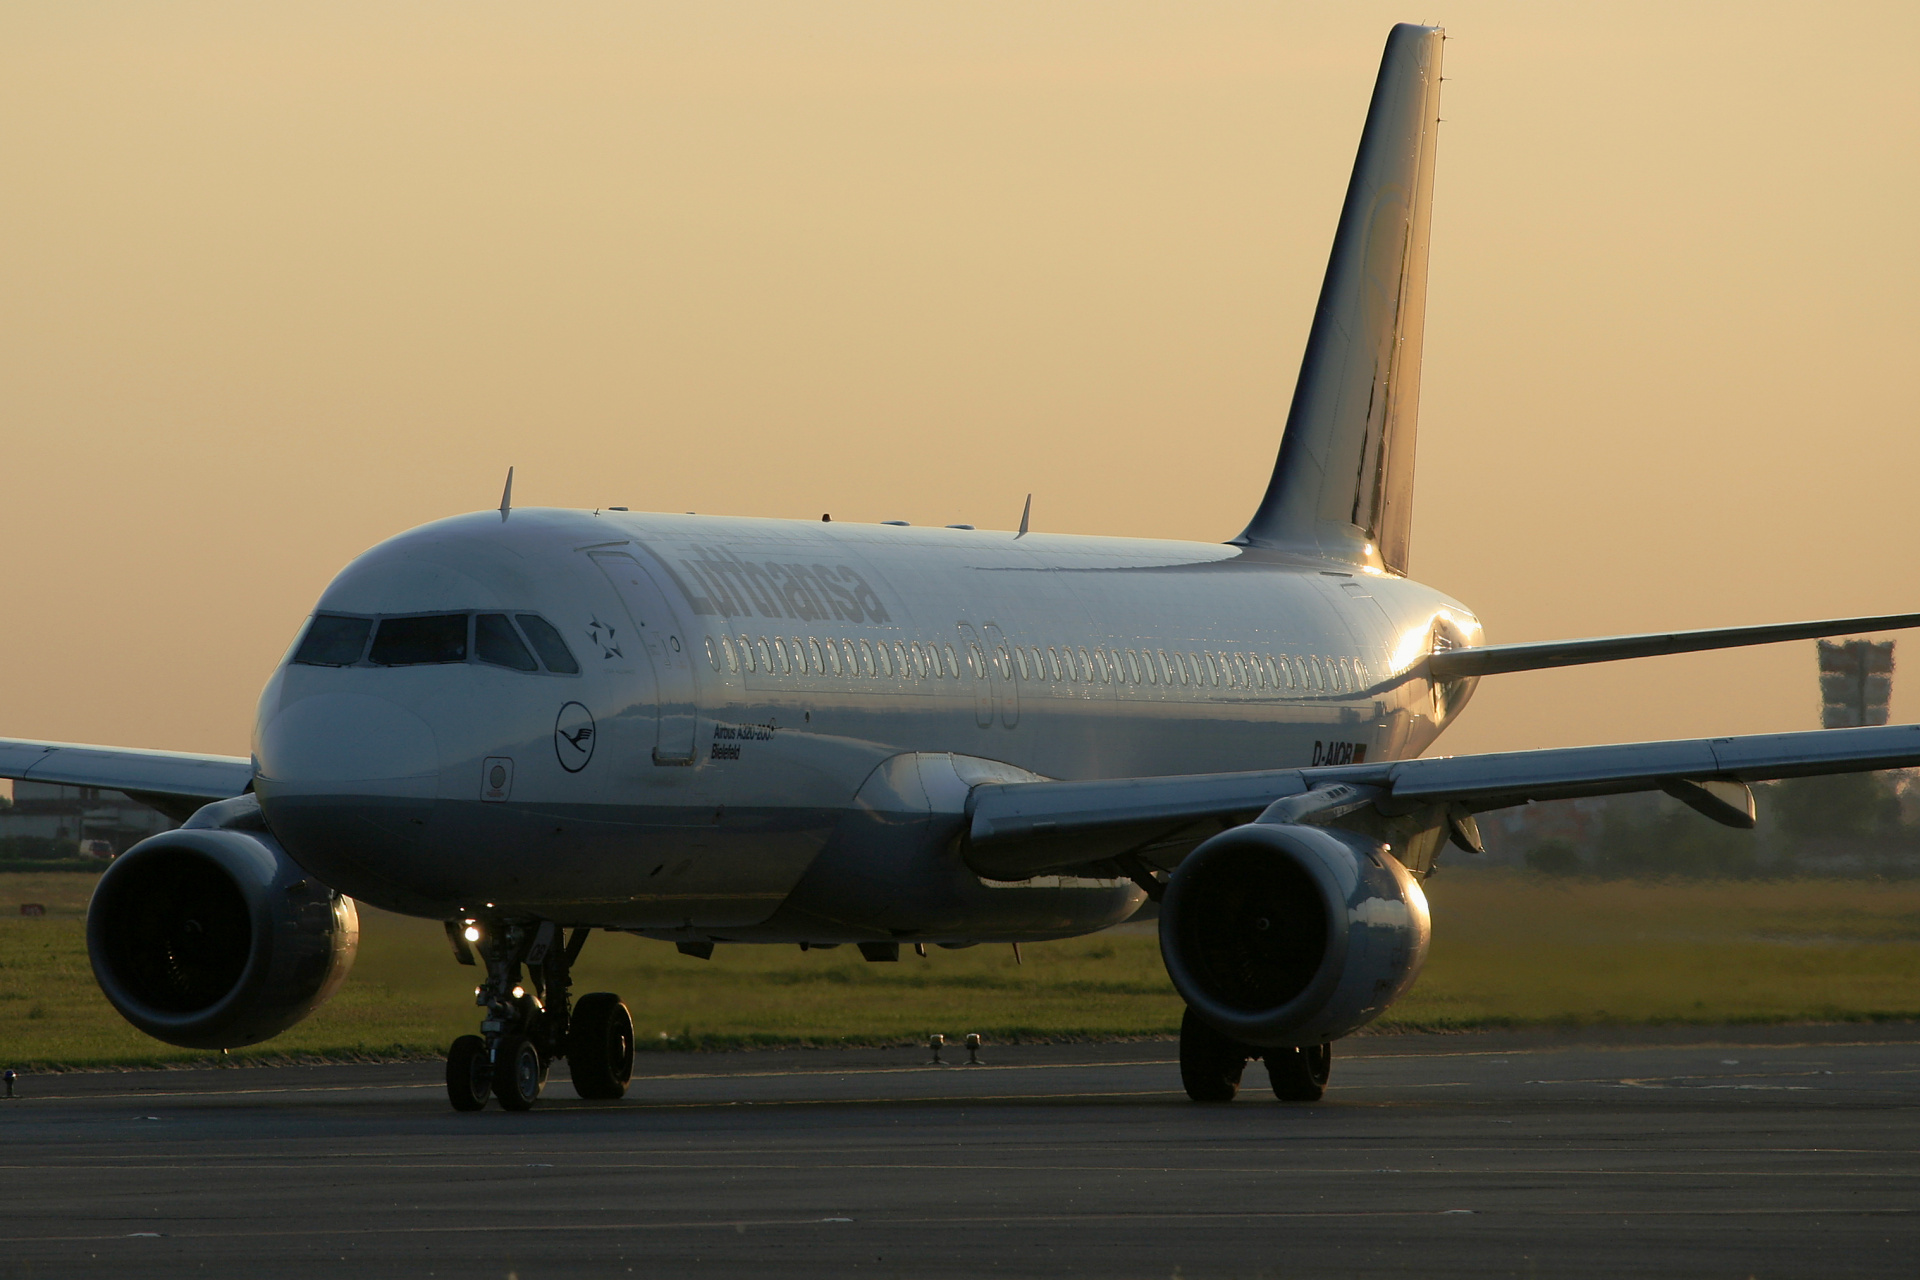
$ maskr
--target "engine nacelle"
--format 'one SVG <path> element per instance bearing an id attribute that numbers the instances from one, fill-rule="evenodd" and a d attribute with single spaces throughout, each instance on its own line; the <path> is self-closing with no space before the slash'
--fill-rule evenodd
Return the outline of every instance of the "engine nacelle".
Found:
<path id="1" fill-rule="evenodd" d="M 1350 1033 L 1374 1019 L 1411 986 L 1424 962 L 1430 935 L 1429 907 L 1418 883 L 1382 842 L 1338 828 L 1254 823 L 1223 832 L 1197 847 L 1172 874 L 1161 904 L 1160 937 L 1164 963 L 1178 992 L 1195 1012 L 1222 1032 L 1249 1045 L 1272 1048 L 1323 1043 Z"/>
<path id="2" fill-rule="evenodd" d="M 308 1016 L 334 993 L 350 971 L 359 936 L 354 902 L 312 879 L 285 854 L 259 821 L 250 796 L 208 807 L 185 827 L 142 840 L 106 868 L 89 904 L 86 936 L 93 970 L 106 998 L 135 1027 L 167 1043 L 195 1049 L 233 1049 L 268 1039 Z M 203 814 L 225 809 L 210 820 L 219 826 L 202 824 Z"/>

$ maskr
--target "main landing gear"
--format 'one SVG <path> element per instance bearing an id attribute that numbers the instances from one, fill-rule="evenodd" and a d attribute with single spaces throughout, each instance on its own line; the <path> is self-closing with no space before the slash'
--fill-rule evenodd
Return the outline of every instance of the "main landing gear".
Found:
<path id="1" fill-rule="evenodd" d="M 1249 1060 L 1264 1059 L 1274 1096 L 1287 1102 L 1313 1102 L 1322 1099 L 1330 1076 L 1331 1044 L 1293 1048 L 1263 1049 L 1237 1042 L 1202 1020 L 1190 1008 L 1185 1011 L 1181 1027 L 1179 1053 L 1182 1082 L 1192 1101 L 1217 1104 L 1232 1101 L 1238 1092 L 1245 1066 Z"/>
<path id="2" fill-rule="evenodd" d="M 563 942 L 561 930 L 551 922 L 516 923 L 469 921 L 450 926 L 457 954 L 471 962 L 467 944 L 473 944 L 488 975 L 476 993 L 476 1003 L 488 1010 L 479 1035 L 460 1036 L 450 1047 L 445 1068 L 449 1101 L 456 1111 L 481 1111 L 492 1095 L 508 1110 L 528 1111 L 541 1095 L 552 1060 L 567 1059 L 575 1092 L 584 1099 L 617 1099 L 624 1095 L 632 1074 L 633 1030 L 629 1011 L 616 994 L 601 992 L 570 999 L 571 970 L 590 930 L 577 927 Z"/>

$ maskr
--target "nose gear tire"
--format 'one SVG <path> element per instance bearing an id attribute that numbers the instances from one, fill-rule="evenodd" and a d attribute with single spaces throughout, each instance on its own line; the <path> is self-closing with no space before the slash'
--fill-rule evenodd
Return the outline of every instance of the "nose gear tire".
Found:
<path id="1" fill-rule="evenodd" d="M 1237 1094 L 1246 1062 L 1258 1053 L 1221 1033 L 1201 1019 L 1189 1008 L 1184 1013 L 1181 1027 L 1179 1053 L 1182 1082 L 1189 1097 L 1197 1103 L 1223 1103 L 1232 1101 Z"/>
<path id="2" fill-rule="evenodd" d="M 532 1108 L 540 1096 L 546 1071 L 537 1046 L 531 1041 L 521 1036 L 507 1036 L 499 1042 L 493 1065 L 493 1090 L 503 1107 L 512 1111 L 525 1111 Z"/>
<path id="3" fill-rule="evenodd" d="M 574 1002 L 566 1038 L 566 1053 L 574 1089 L 582 1099 L 611 1100 L 623 1097 L 631 1080 L 634 1044 L 632 1017 L 617 994 L 595 991 Z"/>
<path id="4" fill-rule="evenodd" d="M 1331 1044 L 1321 1044 L 1291 1049 L 1268 1050 L 1264 1055 L 1272 1090 L 1279 1100 L 1291 1102 L 1316 1102 L 1323 1097 L 1330 1077 L 1331 1059 Z"/>
<path id="5" fill-rule="evenodd" d="M 484 1041 L 478 1035 L 465 1035 L 456 1039 L 449 1049 L 446 1062 L 446 1078 L 449 1101 L 456 1111 L 478 1111 L 484 1108 L 490 1093 L 492 1065 L 488 1058 Z"/>

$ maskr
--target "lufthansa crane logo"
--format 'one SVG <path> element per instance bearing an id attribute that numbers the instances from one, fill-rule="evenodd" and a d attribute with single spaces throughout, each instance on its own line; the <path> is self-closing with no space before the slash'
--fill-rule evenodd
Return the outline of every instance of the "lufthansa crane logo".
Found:
<path id="1" fill-rule="evenodd" d="M 554 727 L 554 746 L 560 765 L 569 772 L 578 772 L 586 767 L 594 754 L 596 729 L 594 719 L 586 707 L 577 701 L 570 701 L 559 710 Z"/>

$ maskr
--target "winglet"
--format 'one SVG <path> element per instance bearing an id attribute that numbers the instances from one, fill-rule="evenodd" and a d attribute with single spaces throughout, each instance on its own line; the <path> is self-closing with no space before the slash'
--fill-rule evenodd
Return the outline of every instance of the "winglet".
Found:
<path id="1" fill-rule="evenodd" d="M 513 482 L 514 468 L 510 466 L 507 475 L 499 510 L 504 522 L 510 514 Z"/>
<path id="2" fill-rule="evenodd" d="M 1031 509 L 1031 492 L 1027 496 L 1020 523 L 1019 530 L 1016 536 L 1016 540 L 1028 534 Z"/>

